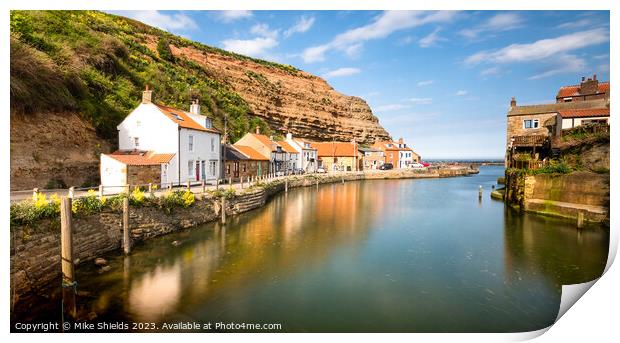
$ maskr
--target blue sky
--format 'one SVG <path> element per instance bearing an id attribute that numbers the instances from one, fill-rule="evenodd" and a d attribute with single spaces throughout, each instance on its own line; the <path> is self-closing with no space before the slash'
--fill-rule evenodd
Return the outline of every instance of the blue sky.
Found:
<path id="1" fill-rule="evenodd" d="M 609 80 L 609 12 L 605 11 L 367 11 L 125 11 L 117 13 L 206 44 L 247 55 L 288 64 L 325 78 L 337 90 L 345 94 L 359 96 L 366 100 L 381 123 L 395 138 L 402 137 L 424 158 L 501 158 L 504 153 L 506 113 L 511 96 L 516 96 L 518 104 L 553 102 L 559 86 L 579 83 L 581 76 L 590 76 L 595 73 L 600 80 Z"/>

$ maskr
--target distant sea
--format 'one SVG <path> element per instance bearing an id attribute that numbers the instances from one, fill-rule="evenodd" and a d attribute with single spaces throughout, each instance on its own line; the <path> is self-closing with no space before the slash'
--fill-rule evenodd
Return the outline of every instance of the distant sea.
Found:
<path id="1" fill-rule="evenodd" d="M 434 163 L 503 163 L 505 159 L 501 158 L 451 158 L 431 158 L 427 159 L 423 159 L 423 162 Z"/>

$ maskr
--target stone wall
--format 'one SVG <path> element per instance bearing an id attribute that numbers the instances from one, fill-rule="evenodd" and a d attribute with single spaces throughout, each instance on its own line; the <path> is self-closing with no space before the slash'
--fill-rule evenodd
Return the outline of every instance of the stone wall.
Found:
<path id="1" fill-rule="evenodd" d="M 570 174 L 551 174 L 527 175 L 513 170 L 506 173 L 506 188 L 505 199 L 510 204 L 519 206 L 526 211 L 570 218 L 576 218 L 582 212 L 585 220 L 593 222 L 605 222 L 609 220 L 609 184 L 610 178 L 609 174 L 598 174 L 590 172 L 574 172 Z"/>
<path id="2" fill-rule="evenodd" d="M 161 165 L 148 165 L 146 166 L 127 166 L 127 184 L 134 185 L 145 185 L 149 183 L 157 184 L 161 183 Z"/>

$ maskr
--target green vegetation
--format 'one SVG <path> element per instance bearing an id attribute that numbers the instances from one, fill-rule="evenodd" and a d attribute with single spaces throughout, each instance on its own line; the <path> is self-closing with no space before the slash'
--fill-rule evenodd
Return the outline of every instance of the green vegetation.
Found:
<path id="1" fill-rule="evenodd" d="M 72 203 L 72 211 L 73 215 L 78 217 L 98 213 L 106 210 L 111 211 L 118 212 L 122 211 L 123 199 L 128 198 L 131 206 L 151 206 L 156 207 L 169 214 L 176 208 L 180 207 L 185 208 L 192 206 L 195 202 L 195 196 L 191 191 L 185 190 L 181 190 L 171 191 L 159 197 L 147 196 L 143 190 L 136 188 L 129 194 L 121 194 L 110 197 L 103 197 L 99 198 L 97 194 L 94 190 L 89 190 L 86 196 L 74 199 Z M 38 193 L 35 199 L 25 201 L 11 204 L 10 209 L 10 227 L 23 226 L 30 228 L 35 228 L 37 223 L 43 220 L 50 219 L 56 222 L 59 220 L 60 212 L 60 199 L 57 194 L 53 194 L 48 199 L 44 193 Z"/>
<path id="2" fill-rule="evenodd" d="M 10 17 L 11 41 L 11 69 L 10 76 L 11 112 L 25 114 L 37 112 L 77 111 L 92 123 L 100 137 L 113 140 L 116 136 L 116 127 L 130 111 L 139 104 L 142 91 L 147 83 L 154 91 L 155 102 L 181 109 L 187 109 L 192 98 L 199 98 L 203 104 L 203 113 L 211 117 L 216 127 L 222 129 L 226 117 L 230 138 L 234 141 L 258 125 L 265 134 L 270 134 L 269 126 L 261 119 L 251 115 L 248 104 L 226 84 L 213 77 L 214 72 L 190 60 L 173 55 L 171 47 L 193 47 L 201 51 L 226 55 L 280 69 L 287 73 L 295 74 L 299 71 L 292 67 L 239 55 L 208 46 L 182 38 L 133 20 L 96 11 L 11 11 Z"/>

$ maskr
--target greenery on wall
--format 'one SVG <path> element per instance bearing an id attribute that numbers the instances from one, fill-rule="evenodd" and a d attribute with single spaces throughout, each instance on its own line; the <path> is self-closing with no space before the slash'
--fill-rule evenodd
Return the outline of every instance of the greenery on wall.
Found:
<path id="1" fill-rule="evenodd" d="M 170 46 L 182 47 L 191 46 L 203 51 L 231 56 L 235 58 L 249 60 L 293 74 L 299 71 L 292 67 L 239 55 L 208 46 L 182 38 L 133 20 L 96 11 L 12 11 L 10 15 L 11 39 L 11 112 L 25 115 L 36 112 L 77 111 L 92 123 L 100 137 L 114 140 L 116 136 L 116 127 L 130 111 L 139 104 L 142 91 L 147 83 L 154 92 L 154 101 L 168 106 L 187 110 L 191 99 L 198 98 L 203 105 L 203 114 L 210 116 L 217 128 L 223 129 L 225 116 L 228 121 L 230 139 L 234 141 L 258 125 L 264 133 L 270 133 L 269 127 L 262 119 L 251 115 L 248 105 L 240 96 L 224 83 L 213 77 L 211 71 L 187 59 L 173 56 Z M 148 36 L 157 38 L 155 52 L 147 47 Z"/>

